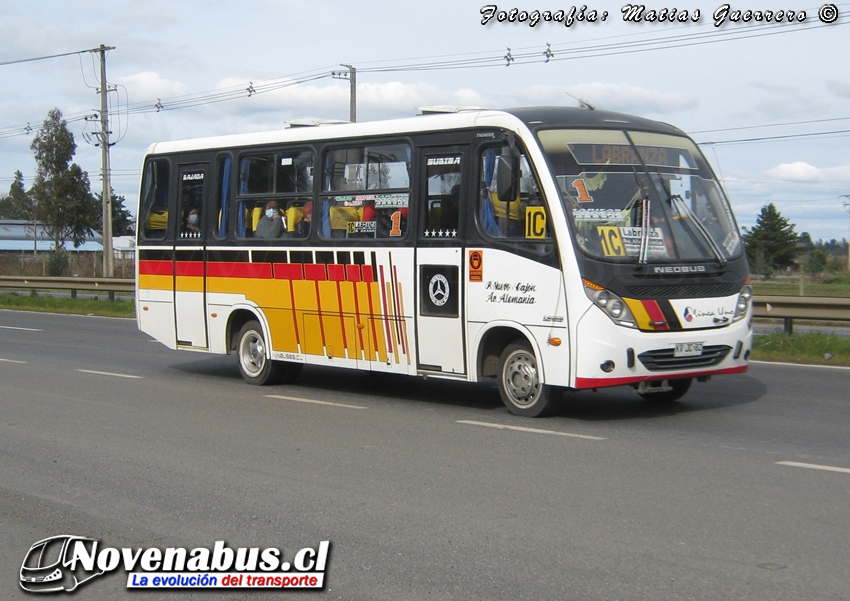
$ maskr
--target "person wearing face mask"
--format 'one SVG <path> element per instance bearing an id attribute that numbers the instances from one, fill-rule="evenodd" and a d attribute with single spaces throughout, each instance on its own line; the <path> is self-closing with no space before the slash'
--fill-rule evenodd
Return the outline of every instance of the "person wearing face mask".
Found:
<path id="1" fill-rule="evenodd" d="M 255 235 L 258 238 L 279 238 L 285 230 L 285 224 L 279 210 L 276 202 L 272 200 L 266 203 L 264 213 L 257 224 Z"/>
<path id="2" fill-rule="evenodd" d="M 199 237 L 200 233 L 200 214 L 197 208 L 191 209 L 186 218 L 186 222 L 184 231 L 184 235 L 188 237 Z"/>

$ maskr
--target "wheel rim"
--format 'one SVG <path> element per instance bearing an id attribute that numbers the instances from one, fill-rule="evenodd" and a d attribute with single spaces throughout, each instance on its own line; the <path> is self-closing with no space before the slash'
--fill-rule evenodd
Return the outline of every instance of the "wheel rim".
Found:
<path id="1" fill-rule="evenodd" d="M 534 403 L 539 395 L 540 385 L 534 357 L 525 352 L 520 352 L 511 356 L 505 367 L 503 375 L 506 393 L 513 404 L 522 407 L 526 407 Z"/>
<path id="2" fill-rule="evenodd" d="M 245 372 L 252 376 L 258 375 L 264 368 L 266 359 L 264 342 L 261 336 L 255 331 L 250 331 L 243 336 L 240 347 L 240 355 L 241 363 Z"/>

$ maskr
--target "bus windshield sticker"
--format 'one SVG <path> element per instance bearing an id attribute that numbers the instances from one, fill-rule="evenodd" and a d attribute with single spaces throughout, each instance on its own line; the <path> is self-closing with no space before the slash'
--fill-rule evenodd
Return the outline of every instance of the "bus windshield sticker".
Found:
<path id="1" fill-rule="evenodd" d="M 638 256 L 640 251 L 643 228 L 637 227 L 597 226 L 597 230 L 604 255 L 609 256 Z M 668 256 L 661 228 L 651 228 L 649 235 L 649 254 L 653 256 Z"/>
<path id="2" fill-rule="evenodd" d="M 544 207 L 532 206 L 526 208 L 525 215 L 525 238 L 530 239 L 545 239 L 547 232 L 546 215 Z"/>
<path id="3" fill-rule="evenodd" d="M 584 179 L 578 178 L 572 182 L 572 187 L 576 190 L 577 194 L 577 198 L 578 202 L 583 203 L 588 203 L 594 201 L 593 197 L 589 194 L 587 185 Z"/>
<path id="4" fill-rule="evenodd" d="M 620 222 L 625 223 L 627 220 L 627 213 L 620 209 L 575 209 L 574 214 L 574 219 L 576 223 L 591 222 Z"/>
<path id="5" fill-rule="evenodd" d="M 347 223 L 347 231 L 349 234 L 364 233 L 374 234 L 376 231 L 376 221 L 352 221 Z"/>
<path id="6" fill-rule="evenodd" d="M 374 196 L 374 204 L 376 208 L 405 208 L 409 206 L 409 194 L 400 193 L 402 194 L 380 194 Z"/>

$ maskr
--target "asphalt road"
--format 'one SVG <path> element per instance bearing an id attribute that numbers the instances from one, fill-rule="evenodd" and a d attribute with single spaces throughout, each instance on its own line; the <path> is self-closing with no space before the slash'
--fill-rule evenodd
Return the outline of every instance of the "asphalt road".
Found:
<path id="1" fill-rule="evenodd" d="M 126 598 L 181 599 L 578 600 L 845 600 L 850 592 L 850 407 L 848 370 L 754 363 L 748 373 L 696 384 L 682 402 L 661 407 L 643 402 L 628 389 L 566 395 L 557 416 L 534 421 L 508 415 L 493 387 L 309 368 L 294 385 L 259 388 L 242 383 L 234 358 L 170 351 L 137 332 L 133 321 L 0 310 L 0 599 L 27 598 L 18 583 L 18 570 L 32 543 L 61 533 L 89 536 L 112 548 L 210 547 L 221 539 L 230 547 L 282 548 L 285 558 L 327 539 L 331 544 L 325 592 L 182 591 L 141 593 L 127 590 L 122 568 L 81 585 L 75 597 L 79 601 Z"/>

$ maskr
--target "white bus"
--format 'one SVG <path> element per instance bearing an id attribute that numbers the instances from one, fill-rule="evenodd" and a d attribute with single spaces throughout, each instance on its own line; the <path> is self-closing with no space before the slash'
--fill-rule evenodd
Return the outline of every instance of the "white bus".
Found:
<path id="1" fill-rule="evenodd" d="M 278 131 L 153 144 L 145 155 L 139 211 L 136 303 L 139 328 L 170 348 L 224 354 L 235 351 L 243 378 L 254 385 L 293 380 L 305 363 L 476 382 L 494 378 L 507 409 L 518 416 L 546 415 L 562 391 L 629 385 L 647 399 L 677 400 L 694 381 L 745 371 L 752 341 L 749 275 L 741 239 L 729 202 L 706 160 L 692 140 L 674 126 L 628 115 L 576 108 L 540 107 L 503 110 L 429 110 L 409 119 L 285 128 Z"/>

